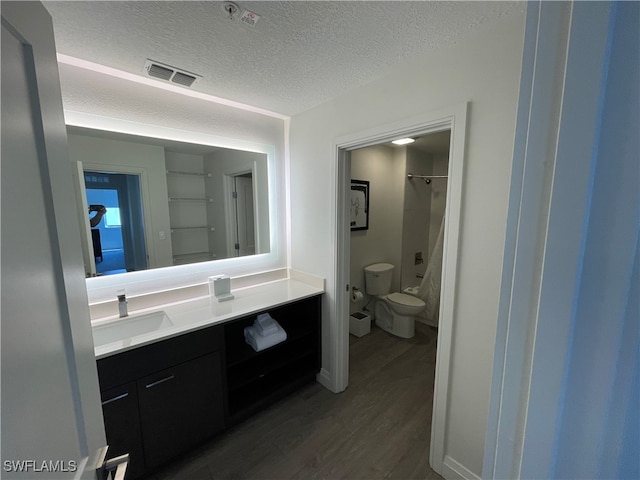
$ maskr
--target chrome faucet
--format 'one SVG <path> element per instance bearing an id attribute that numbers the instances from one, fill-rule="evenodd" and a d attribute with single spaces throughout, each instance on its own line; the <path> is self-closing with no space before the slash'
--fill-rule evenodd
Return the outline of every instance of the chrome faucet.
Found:
<path id="1" fill-rule="evenodd" d="M 128 304 L 124 290 L 119 290 L 117 293 L 118 303 L 119 315 L 120 319 L 128 316 L 128 312 L 127 305 Z"/>

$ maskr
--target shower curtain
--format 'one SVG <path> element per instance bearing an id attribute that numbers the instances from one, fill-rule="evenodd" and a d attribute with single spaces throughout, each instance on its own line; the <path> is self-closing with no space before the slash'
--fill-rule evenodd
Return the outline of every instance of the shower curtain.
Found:
<path id="1" fill-rule="evenodd" d="M 445 214 L 443 216 L 439 232 L 432 254 L 429 259 L 426 271 L 418 291 L 418 297 L 425 301 L 426 307 L 419 316 L 429 325 L 438 327 L 439 317 L 440 298 L 443 254 L 443 243 L 445 219 Z"/>

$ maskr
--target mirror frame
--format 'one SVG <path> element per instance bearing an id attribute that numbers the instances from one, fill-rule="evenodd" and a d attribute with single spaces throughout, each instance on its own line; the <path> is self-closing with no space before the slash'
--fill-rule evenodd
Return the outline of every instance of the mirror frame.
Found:
<path id="1" fill-rule="evenodd" d="M 276 170 L 275 146 L 271 145 L 161 126 L 65 110 L 65 125 L 126 134 L 156 138 L 266 154 L 268 183 L 270 252 L 242 257 L 236 257 L 176 266 L 163 267 L 140 271 L 106 276 L 87 278 L 86 283 L 89 305 L 115 299 L 116 291 L 124 288 L 128 295 L 144 294 L 199 284 L 206 283 L 209 276 L 222 274 L 243 275 L 286 267 L 279 237 L 280 228 L 277 216 L 279 192 Z"/>

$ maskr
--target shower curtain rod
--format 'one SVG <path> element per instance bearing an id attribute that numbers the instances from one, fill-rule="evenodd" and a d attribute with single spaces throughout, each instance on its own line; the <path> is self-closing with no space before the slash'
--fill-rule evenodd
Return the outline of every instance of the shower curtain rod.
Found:
<path id="1" fill-rule="evenodd" d="M 418 175 L 410 173 L 408 173 L 406 177 L 410 180 L 414 178 L 424 179 L 427 184 L 429 184 L 430 183 L 432 179 L 447 178 L 449 177 L 446 175 Z"/>

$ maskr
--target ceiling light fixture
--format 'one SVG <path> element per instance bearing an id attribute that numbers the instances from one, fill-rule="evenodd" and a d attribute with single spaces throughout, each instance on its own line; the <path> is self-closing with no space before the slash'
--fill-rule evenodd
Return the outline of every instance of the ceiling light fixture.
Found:
<path id="1" fill-rule="evenodd" d="M 412 138 L 400 138 L 402 139 L 393 140 L 392 143 L 398 145 L 404 145 L 412 143 L 416 140 Z"/>

